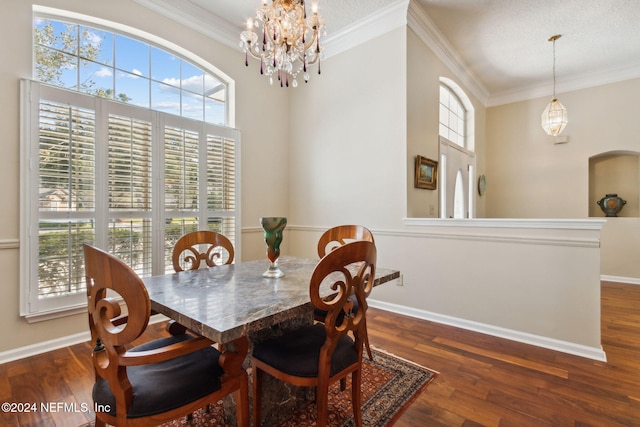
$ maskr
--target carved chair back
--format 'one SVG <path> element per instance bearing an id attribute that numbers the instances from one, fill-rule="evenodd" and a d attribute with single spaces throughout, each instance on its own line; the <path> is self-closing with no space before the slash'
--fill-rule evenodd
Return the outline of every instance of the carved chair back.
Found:
<path id="1" fill-rule="evenodd" d="M 326 313 L 325 323 L 302 327 L 285 334 L 256 344 L 252 354 L 254 405 L 254 422 L 260 426 L 261 414 L 262 388 L 261 383 L 265 372 L 278 379 L 297 386 L 316 387 L 317 427 L 327 426 L 329 385 L 338 380 L 342 385 L 350 373 L 352 378 L 351 402 L 354 413 L 354 421 L 357 426 L 362 426 L 361 400 L 362 356 L 367 306 L 366 300 L 374 283 L 377 253 L 375 244 L 367 241 L 356 241 L 339 246 L 322 258 L 316 266 L 309 281 L 309 296 L 315 308 Z M 331 296 L 322 298 L 327 289 L 332 291 Z M 359 305 L 359 310 L 354 310 L 354 298 Z"/>
<path id="2" fill-rule="evenodd" d="M 319 239 L 317 247 L 318 256 L 322 258 L 329 252 L 351 241 L 367 241 L 375 243 L 373 235 L 370 230 L 363 226 L 359 225 L 340 225 L 326 230 Z"/>
<path id="3" fill-rule="evenodd" d="M 121 363 L 121 356 L 127 351 L 127 347 L 144 332 L 148 324 L 151 310 L 149 297 L 145 286 L 137 274 L 128 266 L 112 255 L 98 248 L 84 244 L 85 268 L 89 323 L 94 348 L 93 355 L 93 362 L 97 378 L 101 377 L 114 385 L 112 389 L 116 401 L 123 407 L 128 407 L 133 398 L 131 385 L 127 376 L 126 366 Z M 123 314 L 122 305 L 127 308 L 127 314 Z"/>
<path id="4" fill-rule="evenodd" d="M 107 424 L 122 426 L 141 426 L 158 425 L 192 413 L 197 409 L 219 400 L 231 393 L 236 394 L 236 415 L 239 426 L 249 425 L 248 400 L 248 384 L 246 372 L 242 367 L 247 351 L 248 343 L 246 339 L 240 340 L 235 351 L 222 355 L 212 346 L 213 342 L 207 338 L 181 334 L 164 337 L 133 347 L 131 343 L 143 334 L 148 324 L 151 311 L 151 303 L 144 283 L 132 269 L 116 257 L 100 249 L 85 244 L 84 249 L 89 321 L 93 345 L 92 359 L 96 376 L 92 396 L 104 410 L 96 411 L 95 427 L 103 427 Z M 158 388 L 163 391 L 162 396 L 157 393 Z"/>
<path id="5" fill-rule="evenodd" d="M 191 269 L 192 270 L 199 269 L 203 260 L 209 268 L 218 265 L 229 264 L 233 263 L 234 257 L 234 247 L 230 240 L 222 234 L 207 230 L 200 230 L 183 235 L 176 243 L 173 250 L 172 259 L 174 270 L 178 272 Z"/>
<path id="6" fill-rule="evenodd" d="M 367 241 L 356 241 L 341 246 L 332 251 L 324 257 L 315 268 L 310 281 L 310 296 L 312 303 L 316 309 L 326 312 L 324 323 L 327 338 L 321 354 L 321 364 L 326 362 L 326 366 L 320 366 L 320 372 L 329 368 L 332 352 L 340 337 L 350 332 L 353 333 L 358 354 L 362 356 L 362 346 L 366 337 L 366 327 L 365 320 L 368 307 L 366 299 L 371 292 L 373 286 L 377 253 L 375 243 Z M 321 290 L 328 287 L 337 293 L 331 297 L 327 298 L 321 297 Z M 357 310 L 354 310 L 355 306 L 353 298 L 357 299 Z"/>
<path id="7" fill-rule="evenodd" d="M 373 235 L 369 229 L 360 225 L 340 225 L 326 230 L 320 238 L 317 247 L 318 255 L 322 258 L 328 253 L 345 244 L 354 241 L 366 241 L 376 244 Z M 373 353 L 371 349 L 366 328 L 365 326 L 362 333 L 364 342 L 369 358 L 373 361 Z M 325 321 L 326 314 L 322 309 L 314 308 L 314 319 L 321 322 Z M 355 305 L 355 310 L 358 311 L 358 301 L 355 296 L 351 296 L 351 300 Z"/>

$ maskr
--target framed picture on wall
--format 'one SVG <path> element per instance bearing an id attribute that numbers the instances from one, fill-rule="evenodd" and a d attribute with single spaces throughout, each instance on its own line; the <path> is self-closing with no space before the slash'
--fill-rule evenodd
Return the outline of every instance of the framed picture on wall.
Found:
<path id="1" fill-rule="evenodd" d="M 418 188 L 434 190 L 437 189 L 437 176 L 438 162 L 419 155 L 416 156 L 415 171 L 415 187 Z"/>

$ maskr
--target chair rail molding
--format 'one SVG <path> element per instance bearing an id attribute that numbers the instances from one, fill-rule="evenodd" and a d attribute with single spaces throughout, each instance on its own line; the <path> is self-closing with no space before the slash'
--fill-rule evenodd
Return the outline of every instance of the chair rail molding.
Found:
<path id="1" fill-rule="evenodd" d="M 19 249 L 20 247 L 20 243 L 19 239 L 0 239 L 0 249 Z"/>
<path id="2" fill-rule="evenodd" d="M 526 218 L 484 218 L 462 219 L 434 218 L 403 218 L 404 225 L 417 226 L 447 227 L 449 226 L 467 228 L 542 228 L 555 229 L 578 230 L 600 230 L 606 221 L 603 217 L 599 219 L 593 218 L 584 219 L 578 218 L 574 219 L 570 218 L 566 219 L 544 218 L 538 219 L 534 218 L 530 219 Z"/>
<path id="3" fill-rule="evenodd" d="M 404 218 L 403 223 L 408 226 L 425 227 L 418 231 L 405 233 L 411 236 L 432 238 L 511 243 L 599 248 L 600 244 L 599 233 L 606 220 L 596 219 L 465 219 Z M 574 232 L 582 232 L 591 232 L 586 235 L 573 236 Z M 548 230 L 550 234 L 544 235 L 538 234 L 538 230 Z M 597 232 L 598 236 L 592 233 Z"/>

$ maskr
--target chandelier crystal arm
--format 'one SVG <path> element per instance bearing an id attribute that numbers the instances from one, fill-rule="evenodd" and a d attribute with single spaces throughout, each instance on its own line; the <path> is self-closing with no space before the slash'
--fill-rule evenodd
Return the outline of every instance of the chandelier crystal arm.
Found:
<path id="1" fill-rule="evenodd" d="M 315 63 L 319 59 L 320 55 L 319 56 L 320 51 L 317 46 L 317 42 L 319 38 L 317 34 L 313 34 L 311 40 L 304 44 L 304 52 L 307 52 L 302 56 L 298 56 L 297 59 L 302 61 L 306 58 L 307 65 L 311 65 Z M 264 49 L 265 44 L 261 43 L 260 49 L 250 48 L 246 51 L 250 56 L 258 60 L 264 59 L 272 57 L 271 52 L 267 52 L 265 48 Z M 255 42 L 248 40 L 248 45 L 254 45 Z"/>

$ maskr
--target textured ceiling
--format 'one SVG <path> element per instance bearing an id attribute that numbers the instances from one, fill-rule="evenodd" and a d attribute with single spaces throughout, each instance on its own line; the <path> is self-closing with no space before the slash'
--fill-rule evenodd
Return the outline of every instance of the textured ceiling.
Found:
<path id="1" fill-rule="evenodd" d="M 556 61 L 557 91 L 576 89 L 640 76 L 640 0 L 415 0 L 424 10 L 440 32 L 453 48 L 464 65 L 493 99 L 508 99 L 518 92 L 520 98 L 538 96 L 551 92 L 553 45 L 546 40 L 554 34 L 563 34 L 556 44 Z M 317 0 L 320 13 L 324 17 L 328 36 L 338 33 L 350 25 L 394 3 L 399 0 Z M 240 30 L 248 17 L 252 17 L 262 0 L 184 0 L 218 16 Z"/>
<path id="2" fill-rule="evenodd" d="M 547 85 L 552 80 L 553 46 L 547 39 L 557 33 L 563 35 L 556 43 L 556 72 L 558 84 L 558 91 L 615 80 L 630 75 L 640 76 L 640 0 L 417 0 L 464 61 L 466 66 L 494 97 L 507 93 Z"/>

